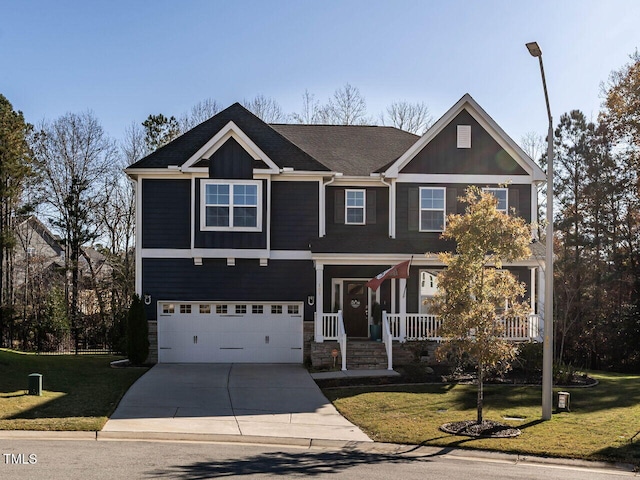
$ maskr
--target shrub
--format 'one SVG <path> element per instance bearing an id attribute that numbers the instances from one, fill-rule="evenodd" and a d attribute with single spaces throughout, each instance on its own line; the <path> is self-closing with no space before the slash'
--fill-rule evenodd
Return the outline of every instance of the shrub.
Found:
<path id="1" fill-rule="evenodd" d="M 128 347 L 127 351 L 129 360 L 134 364 L 141 364 L 145 362 L 149 353 L 148 326 L 145 310 L 142 301 L 138 295 L 134 295 L 133 300 L 128 315 L 128 332 Z"/>

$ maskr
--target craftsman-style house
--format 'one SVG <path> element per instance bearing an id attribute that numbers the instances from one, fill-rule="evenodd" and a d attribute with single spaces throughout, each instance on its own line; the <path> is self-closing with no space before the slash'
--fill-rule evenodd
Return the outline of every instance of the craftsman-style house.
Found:
<path id="1" fill-rule="evenodd" d="M 376 302 L 385 311 L 383 334 L 386 343 L 437 337 L 438 319 L 430 315 L 424 301 L 437 289 L 437 272 L 444 267 L 432 253 L 450 250 L 454 245 L 440 239 L 448 214 L 464 211 L 458 198 L 469 184 L 488 189 L 497 196 L 499 209 L 536 221 L 537 183 L 546 180 L 543 172 L 467 93 L 421 137 L 392 127 L 282 124 L 267 124 L 236 103 L 125 170 L 137 185 L 137 225 L 136 290 L 144 300 L 152 332 L 158 332 L 152 342 L 158 362 L 235 362 L 302 363 L 314 344 L 340 341 L 340 351 L 348 351 L 350 341 L 368 337 Z M 542 312 L 542 259 L 535 257 L 507 266 L 527 286 L 532 315 L 509 326 L 507 335 L 517 341 L 538 338 L 538 312 Z M 409 278 L 386 279 L 376 291 L 367 287 L 365 283 L 391 266 L 411 259 Z"/>

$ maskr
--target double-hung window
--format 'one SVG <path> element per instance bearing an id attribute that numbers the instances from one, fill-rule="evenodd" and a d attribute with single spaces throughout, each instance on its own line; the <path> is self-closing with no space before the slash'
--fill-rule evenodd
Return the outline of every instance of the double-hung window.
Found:
<path id="1" fill-rule="evenodd" d="M 366 190 L 351 190 L 347 189 L 345 192 L 345 223 L 348 224 L 361 225 L 365 224 L 365 207 L 366 203 L 365 194 Z"/>
<path id="2" fill-rule="evenodd" d="M 506 214 L 508 213 L 508 188 L 483 188 L 483 191 L 490 193 L 497 199 L 497 210 Z"/>
<path id="3" fill-rule="evenodd" d="M 445 223 L 445 195 L 446 189 L 443 187 L 420 187 L 420 221 L 419 230 L 424 232 L 437 231 L 444 231 Z"/>
<path id="4" fill-rule="evenodd" d="M 207 180 L 202 182 L 202 195 L 201 230 L 210 230 L 261 231 L 261 183 L 257 181 L 217 181 Z"/>

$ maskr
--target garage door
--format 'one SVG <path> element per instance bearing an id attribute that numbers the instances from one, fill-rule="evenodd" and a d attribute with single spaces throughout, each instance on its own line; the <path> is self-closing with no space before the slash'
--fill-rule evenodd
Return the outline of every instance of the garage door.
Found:
<path id="1" fill-rule="evenodd" d="M 262 302 L 234 303 L 164 302 L 158 302 L 158 358 L 160 363 L 302 363 L 303 355 L 303 303 L 266 303 Z"/>

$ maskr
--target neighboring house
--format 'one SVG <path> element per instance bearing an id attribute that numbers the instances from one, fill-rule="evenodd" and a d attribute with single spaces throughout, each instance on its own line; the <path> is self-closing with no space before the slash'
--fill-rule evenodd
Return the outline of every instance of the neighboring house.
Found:
<path id="1" fill-rule="evenodd" d="M 340 339 L 343 351 L 351 340 L 368 336 L 373 303 L 378 302 L 387 313 L 388 330 L 395 340 L 437 338 L 437 330 L 426 333 L 425 325 L 438 325 L 423 303 L 437 289 L 436 272 L 444 267 L 436 256 L 424 254 L 451 250 L 455 245 L 440 238 L 447 214 L 465 212 L 458 198 L 469 184 L 491 189 L 499 200 L 499 208 L 515 212 L 531 223 L 537 212 L 537 183 L 545 181 L 545 174 L 469 95 L 465 95 L 421 137 L 392 127 L 279 124 L 268 125 L 236 103 L 125 170 L 137 185 L 136 291 L 144 298 L 152 332 L 157 327 L 157 353 L 159 362 L 302 362 L 309 346 L 303 339 L 303 330 L 314 343 Z M 533 315 L 512 326 L 509 336 L 515 340 L 538 338 L 536 313 L 542 311 L 542 258 L 536 256 L 507 266 L 526 285 Z M 386 280 L 375 292 L 364 284 L 386 268 L 412 258 L 410 278 Z"/>
<path id="2" fill-rule="evenodd" d="M 14 256 L 14 285 L 17 290 L 34 288 L 34 281 L 42 282 L 46 290 L 50 290 L 52 284 L 60 281 L 60 286 L 64 287 L 65 277 L 64 273 L 66 253 L 64 243 L 59 236 L 55 235 L 36 216 L 32 215 L 19 222 L 16 231 L 17 243 Z M 106 262 L 106 257 L 92 247 L 82 247 L 82 253 L 79 262 L 80 276 L 79 309 L 85 315 L 93 315 L 98 313 L 98 304 L 93 284 L 111 274 L 111 268 Z"/>

